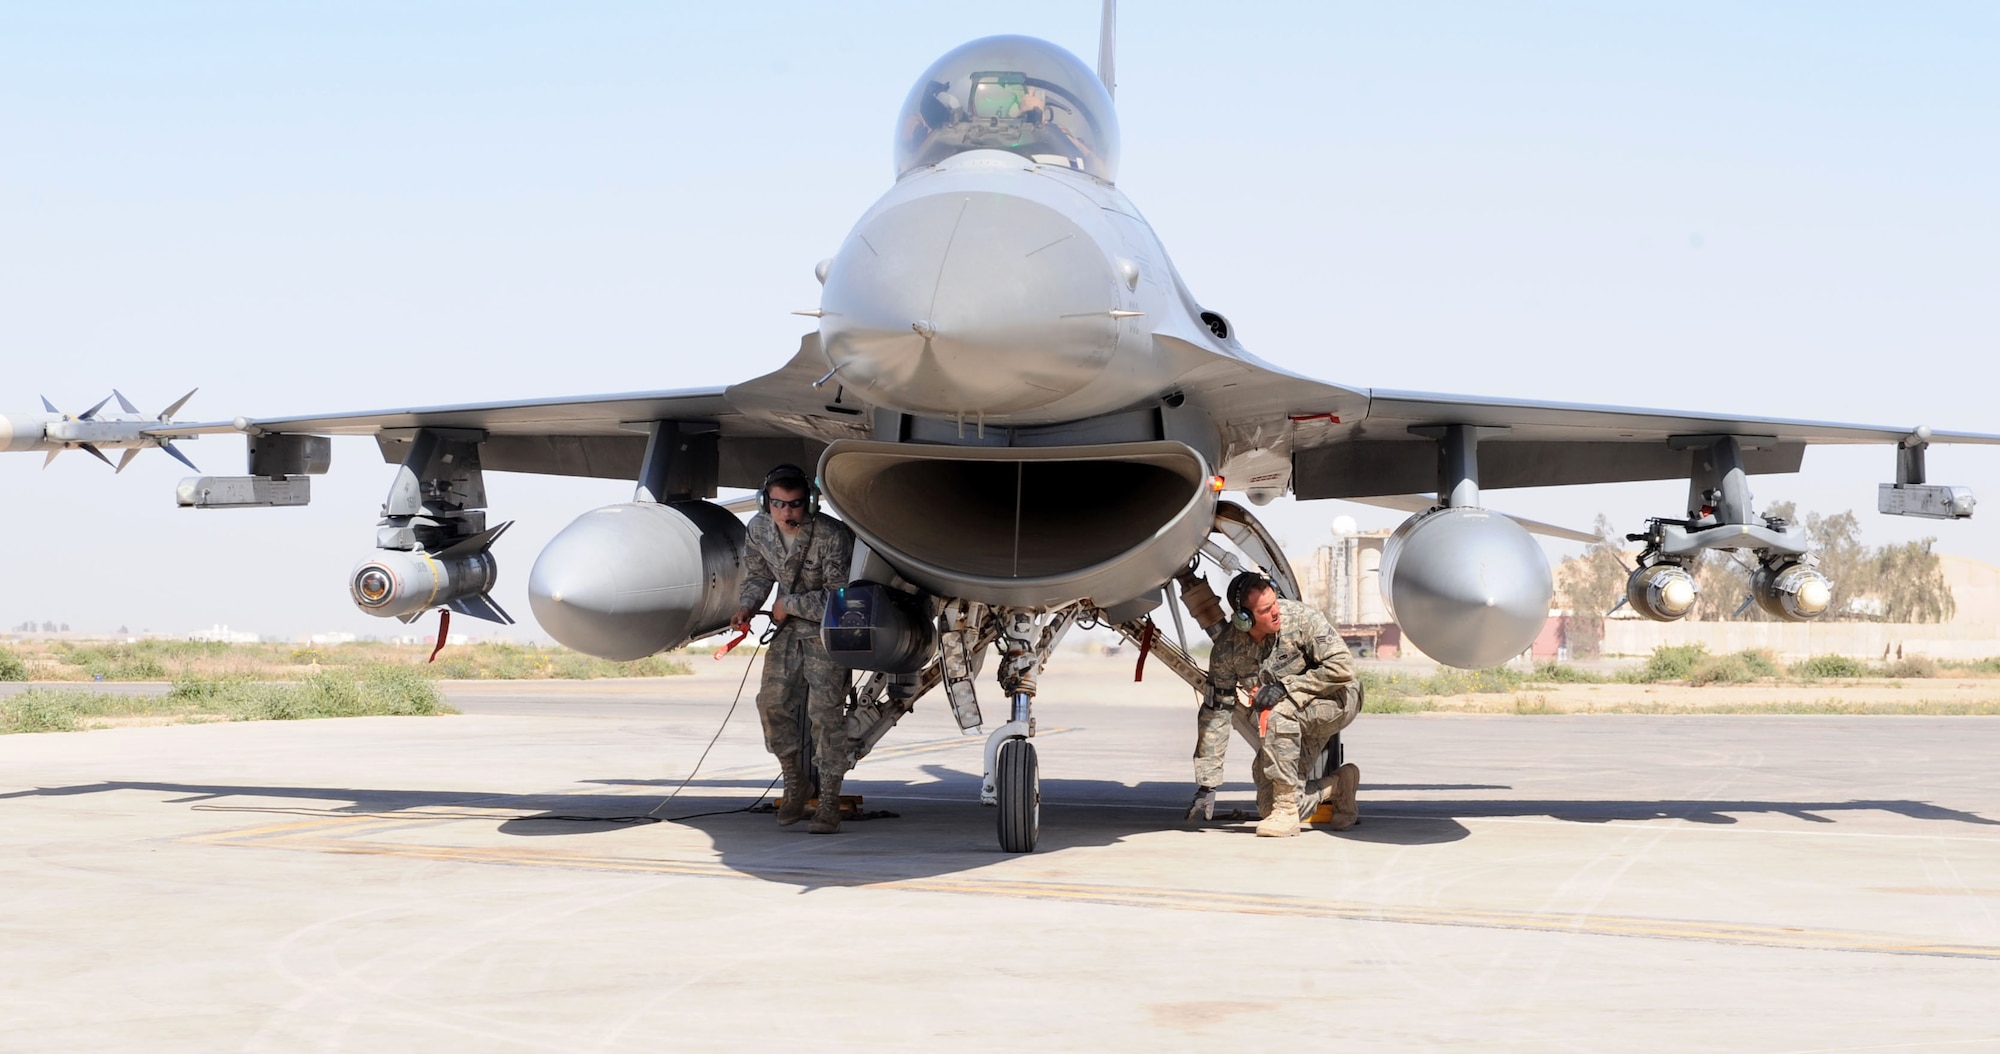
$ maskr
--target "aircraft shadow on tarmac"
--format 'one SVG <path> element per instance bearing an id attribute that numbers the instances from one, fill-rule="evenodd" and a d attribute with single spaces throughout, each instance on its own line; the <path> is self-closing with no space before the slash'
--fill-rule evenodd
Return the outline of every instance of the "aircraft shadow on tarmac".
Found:
<path id="1" fill-rule="evenodd" d="M 993 812 L 976 805 L 979 776 L 940 766 L 926 766 L 927 782 L 849 780 L 848 789 L 865 795 L 865 810 L 892 812 L 890 817 L 843 823 L 842 836 L 824 840 L 803 834 L 805 824 L 779 829 L 768 813 L 745 812 L 770 785 L 767 779 L 720 778 L 690 781 L 664 810 L 657 807 L 681 781 L 604 779 L 598 785 L 662 788 L 660 800 L 630 792 L 503 794 L 446 791 L 114 781 L 0 793 L 0 800 L 138 791 L 166 795 L 164 803 L 258 815 L 382 815 L 455 822 L 498 822 L 498 832 L 524 837 L 565 839 L 651 825 L 650 811 L 709 836 L 722 866 L 750 877 L 807 887 L 872 884 L 975 870 L 1007 858 L 996 844 Z M 2000 826 L 2000 820 L 1914 800 L 1791 801 L 1693 800 L 1398 799 L 1396 792 L 1505 790 L 1495 785 L 1398 784 L 1362 787 L 1362 823 L 1330 837 L 1396 845 L 1441 844 L 1471 836 L 1464 819 L 1541 818 L 1580 823 L 1637 822 L 1667 819 L 1709 824 L 1736 824 L 1740 815 L 1783 815 L 1814 823 L 1835 824 L 1842 813 L 1884 812 L 1916 820 Z M 1186 784 L 1159 781 L 1128 785 L 1111 781 L 1044 779 L 1039 853 L 1115 844 L 1129 837 L 1181 828 Z M 1216 820 L 1202 826 L 1247 837 L 1251 835 L 1251 787 L 1226 786 Z M 814 847 L 808 858 L 783 853 L 786 844 Z M 1231 807 L 1240 810 L 1233 822 L 1224 818 Z"/>

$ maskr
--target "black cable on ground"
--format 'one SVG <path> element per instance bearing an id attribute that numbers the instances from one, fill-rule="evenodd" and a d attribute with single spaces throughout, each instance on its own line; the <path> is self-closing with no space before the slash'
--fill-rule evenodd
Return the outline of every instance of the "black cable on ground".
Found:
<path id="1" fill-rule="evenodd" d="M 688 775 L 674 791 L 645 815 L 608 816 L 548 815 L 528 817 L 522 819 L 637 825 L 667 822 L 679 822 L 691 819 L 753 811 L 764 801 L 781 777 L 775 777 L 751 804 L 746 806 L 670 817 L 658 816 L 693 780 L 738 708 L 751 669 L 764 646 L 774 637 L 777 627 L 774 623 L 762 635 L 747 660 L 744 673 L 729 709 Z"/>

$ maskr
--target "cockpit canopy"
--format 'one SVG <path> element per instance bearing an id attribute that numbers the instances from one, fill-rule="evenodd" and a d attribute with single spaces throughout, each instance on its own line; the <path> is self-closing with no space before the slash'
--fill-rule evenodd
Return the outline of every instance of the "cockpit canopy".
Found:
<path id="1" fill-rule="evenodd" d="M 1080 170 L 1109 183 L 1115 180 L 1120 136 L 1111 98 L 1095 74 L 1073 54 L 1050 43 L 1023 35 L 985 37 L 958 47 L 934 63 L 915 84 L 897 121 L 896 164 L 898 177 L 961 152 L 982 149 L 1006 150 L 1040 163 Z"/>

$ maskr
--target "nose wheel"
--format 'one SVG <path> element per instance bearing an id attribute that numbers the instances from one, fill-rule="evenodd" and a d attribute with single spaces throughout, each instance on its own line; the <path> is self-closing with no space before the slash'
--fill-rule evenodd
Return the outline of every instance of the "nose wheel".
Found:
<path id="1" fill-rule="evenodd" d="M 1034 745 L 1025 738 L 1012 738 L 1001 743 L 996 761 L 996 782 L 999 842 L 1004 852 L 1024 853 L 1033 851 L 1038 841 L 1040 794 L 1037 756 Z"/>

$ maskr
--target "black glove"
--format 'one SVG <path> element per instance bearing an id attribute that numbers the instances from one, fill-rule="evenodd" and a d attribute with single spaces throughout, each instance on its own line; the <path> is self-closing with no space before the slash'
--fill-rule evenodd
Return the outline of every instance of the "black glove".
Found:
<path id="1" fill-rule="evenodd" d="M 1282 685 L 1274 684 L 1267 684 L 1259 689 L 1253 698 L 1253 708 L 1260 712 L 1267 711 L 1273 708 L 1288 695 Z"/>

